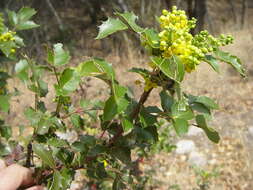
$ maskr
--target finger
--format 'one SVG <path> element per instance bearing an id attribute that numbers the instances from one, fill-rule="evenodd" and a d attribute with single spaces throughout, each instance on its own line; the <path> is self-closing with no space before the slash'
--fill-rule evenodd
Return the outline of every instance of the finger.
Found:
<path id="1" fill-rule="evenodd" d="M 14 164 L 0 171 L 0 190 L 15 190 L 19 187 L 21 186 L 25 186 L 33 184 L 32 171 L 27 168 L 21 166 L 16 164 Z"/>
<path id="2" fill-rule="evenodd" d="M 4 169 L 5 167 L 6 169 L 6 165 L 4 161 L 2 160 L 0 160 L 0 171 Z"/>
<path id="3" fill-rule="evenodd" d="M 43 190 L 45 188 L 41 186 L 34 186 L 32 187 L 31 187 L 25 190 Z"/>

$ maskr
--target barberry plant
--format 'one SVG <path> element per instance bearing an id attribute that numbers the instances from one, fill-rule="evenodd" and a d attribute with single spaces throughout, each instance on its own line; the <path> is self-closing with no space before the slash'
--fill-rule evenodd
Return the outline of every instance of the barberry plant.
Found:
<path id="1" fill-rule="evenodd" d="M 219 35 L 216 39 L 206 31 L 202 31 L 194 36 L 190 32 L 196 25 L 196 19 L 188 19 L 185 12 L 174 7 L 171 12 L 163 10 L 159 19 L 160 27 L 159 31 L 152 28 L 143 28 L 136 23 L 138 17 L 133 12 L 115 13 L 116 18 L 109 18 L 99 26 L 99 32 L 96 38 L 98 40 L 106 37 L 118 31 L 129 30 L 139 36 L 141 44 L 147 51 L 149 59 L 146 67 L 132 68 L 128 71 L 139 74 L 145 81 L 143 92 L 139 99 L 135 100 L 129 89 L 118 82 L 112 65 L 102 58 L 92 58 L 81 63 L 75 67 L 68 66 L 71 57 L 60 42 L 47 49 L 46 65 L 37 64 L 37 59 L 30 57 L 23 52 L 19 54 L 16 50 L 25 44 L 17 34 L 18 30 L 29 29 L 39 26 L 29 19 L 36 13 L 33 9 L 23 8 L 17 13 L 9 11 L 8 14 L 12 29 L 7 28 L 2 17 L 0 17 L 0 48 L 6 58 L 10 58 L 18 56 L 20 59 L 15 66 L 16 77 L 23 81 L 27 88 L 34 93 L 34 100 L 35 104 L 25 110 L 24 113 L 29 122 L 31 134 L 22 134 L 22 129 L 18 137 L 14 138 L 11 129 L 1 121 L 0 129 L 1 133 L 0 155 L 9 163 L 18 162 L 28 167 L 34 167 L 37 183 L 43 183 L 51 190 L 68 189 L 78 169 L 81 172 L 87 185 L 94 189 L 103 189 L 107 188 L 115 190 L 126 189 L 145 189 L 145 180 L 139 167 L 139 163 L 143 161 L 143 157 L 155 148 L 161 134 L 159 130 L 161 119 L 171 125 L 179 136 L 187 132 L 190 124 L 203 129 L 208 138 L 215 143 L 219 143 L 220 137 L 217 131 L 209 126 L 208 122 L 211 118 L 211 111 L 219 108 L 213 99 L 203 96 L 197 96 L 185 93 L 181 86 L 185 74 L 193 72 L 199 64 L 208 64 L 218 73 L 220 62 L 228 63 L 244 77 L 245 73 L 239 58 L 221 50 L 222 46 L 231 44 L 233 40 L 232 36 Z M 105 82 L 110 90 L 107 100 L 101 101 L 82 99 L 76 105 L 72 100 L 71 94 L 75 93 L 84 77 L 94 77 Z M 48 110 L 43 99 L 48 93 L 48 85 L 44 79 L 50 72 L 55 76 L 54 97 L 55 110 Z M 147 105 L 146 102 L 154 88 L 159 88 L 160 105 Z M 11 98 L 6 94 L 0 96 L 1 110 L 8 112 L 9 106 L 6 100 Z M 8 73 L 1 75 L 1 85 L 7 85 Z M 163 142 L 159 148 L 166 147 L 170 150 L 174 146 L 168 146 Z M 164 132 L 161 139 L 165 139 Z"/>

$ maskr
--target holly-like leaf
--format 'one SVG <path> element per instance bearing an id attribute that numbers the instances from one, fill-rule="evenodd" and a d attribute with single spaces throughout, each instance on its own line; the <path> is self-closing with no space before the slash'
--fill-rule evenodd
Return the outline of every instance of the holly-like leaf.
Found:
<path id="1" fill-rule="evenodd" d="M 144 78 L 146 78 L 150 76 L 150 71 L 146 70 L 148 69 L 138 68 L 133 68 L 128 71 L 131 72 L 137 73 L 143 77 Z"/>
<path id="2" fill-rule="evenodd" d="M 161 105 L 164 111 L 169 112 L 171 111 L 171 106 L 173 105 L 174 101 L 173 97 L 168 94 L 165 90 L 164 90 L 160 92 Z"/>
<path id="3" fill-rule="evenodd" d="M 205 116 L 203 115 L 197 115 L 196 118 L 196 120 L 198 127 L 203 129 L 209 139 L 215 143 L 218 143 L 220 139 L 218 132 L 213 129 L 209 127 L 208 126 L 206 122 Z"/>
<path id="4" fill-rule="evenodd" d="M 118 114 L 122 112 L 126 109 L 128 105 L 128 101 L 123 97 L 122 98 L 118 98 L 116 102 L 116 100 L 115 96 L 111 96 L 106 102 L 105 104 L 103 118 L 104 121 L 108 121 L 112 119 Z"/>
<path id="5" fill-rule="evenodd" d="M 129 131 L 134 127 L 132 122 L 125 118 L 122 119 L 122 124 L 124 132 L 128 132 Z"/>
<path id="6" fill-rule="evenodd" d="M 76 90 L 80 82 L 80 77 L 76 70 L 70 68 L 66 68 L 61 75 L 59 80 L 59 84 L 57 85 L 55 85 L 56 91 L 58 96 L 62 95 L 65 96 L 72 92 Z"/>
<path id="7" fill-rule="evenodd" d="M 15 28 L 18 30 L 26 30 L 36 28 L 40 26 L 33 21 L 27 21 L 25 22 L 24 22 L 20 24 Z"/>
<path id="8" fill-rule="evenodd" d="M 218 103 L 217 105 L 214 101 L 214 100 L 211 99 L 211 98 L 204 96 L 198 96 L 194 101 L 194 102 L 203 104 L 204 105 L 208 108 L 213 109 L 219 109 Z"/>
<path id="9" fill-rule="evenodd" d="M 112 34 L 118 31 L 124 30 L 128 29 L 127 25 L 125 25 L 122 21 L 117 18 L 118 19 L 111 18 L 109 17 L 107 21 L 103 22 L 102 25 L 99 26 L 99 32 L 96 38 L 94 39 L 101 39 L 107 37 L 107 36 Z"/>
<path id="10" fill-rule="evenodd" d="M 132 12 L 127 12 L 123 13 L 116 13 L 116 15 L 118 15 L 122 17 L 134 31 L 140 33 L 144 31 L 144 29 L 138 25 L 137 26 L 136 22 L 138 18 L 138 16 L 137 16 Z"/>
<path id="11" fill-rule="evenodd" d="M 218 73 L 220 73 L 218 60 L 214 57 L 211 55 L 206 55 L 204 61 L 208 63 L 213 69 L 215 71 Z"/>
<path id="12" fill-rule="evenodd" d="M 33 9 L 28 7 L 24 7 L 20 9 L 17 14 L 18 16 L 19 21 L 21 22 L 28 21 L 31 17 L 35 15 L 36 13 L 35 9 Z"/>
<path id="13" fill-rule="evenodd" d="M 173 80 L 179 83 L 183 80 L 185 72 L 184 70 L 184 66 L 183 64 L 178 58 L 174 57 L 173 57 L 169 59 L 165 59 L 158 57 L 154 57 L 151 59 L 154 64 L 168 77 Z"/>
<path id="14" fill-rule="evenodd" d="M 58 190 L 62 189 L 62 184 L 61 184 L 62 182 L 61 177 L 62 179 L 60 172 L 56 170 L 55 172 L 54 170 L 54 173 L 51 186 L 50 186 L 49 190 Z"/>
<path id="15" fill-rule="evenodd" d="M 146 42 L 150 47 L 151 45 L 151 47 L 156 49 L 160 47 L 159 43 L 160 39 L 158 35 L 157 31 L 156 31 L 153 29 L 145 29 L 145 31 L 143 33 L 142 40 Z"/>
<path id="16" fill-rule="evenodd" d="M 42 144 L 33 144 L 33 150 L 36 155 L 46 164 L 52 168 L 55 168 L 56 165 L 51 152 L 45 148 Z"/>
<path id="17" fill-rule="evenodd" d="M 34 22 L 30 20 L 29 20 L 32 16 L 36 14 L 36 11 L 34 9 L 26 7 L 24 7 L 20 9 L 17 14 L 13 12 L 10 11 L 8 15 L 9 15 L 9 18 L 12 24 L 15 26 L 16 30 L 25 30 L 35 28 L 39 26 Z"/>
<path id="18" fill-rule="evenodd" d="M 53 52 L 53 58 L 52 55 L 52 51 L 49 58 L 49 55 L 48 58 L 49 63 L 51 63 L 55 66 L 61 66 L 69 63 L 70 57 L 69 52 L 64 50 L 63 47 L 64 46 L 60 43 L 58 43 L 54 45 Z M 53 59 L 53 63 L 52 61 Z"/>
<path id="19" fill-rule="evenodd" d="M 229 64 L 241 74 L 241 76 L 245 77 L 246 76 L 245 71 L 239 58 L 235 56 L 230 54 L 230 53 L 219 50 L 217 50 L 216 49 L 215 54 L 217 58 L 218 59 L 224 62 Z"/>
<path id="20" fill-rule="evenodd" d="M 171 108 L 172 116 L 174 118 L 178 118 L 186 120 L 190 120 L 194 118 L 194 116 L 193 112 L 189 107 L 184 100 L 181 100 L 177 102 L 174 102 Z"/>
<path id="21" fill-rule="evenodd" d="M 9 21 L 12 26 L 13 26 L 17 25 L 18 21 L 18 17 L 16 13 L 13 11 L 8 10 L 7 12 Z"/>
<path id="22" fill-rule="evenodd" d="M 188 132 L 189 125 L 187 120 L 179 118 L 174 118 L 173 121 L 173 125 L 178 135 L 180 135 L 184 134 Z"/>

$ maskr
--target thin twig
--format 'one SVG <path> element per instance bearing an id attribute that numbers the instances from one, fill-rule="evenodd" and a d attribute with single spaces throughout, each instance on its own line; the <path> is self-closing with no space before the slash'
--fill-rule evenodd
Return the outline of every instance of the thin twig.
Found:
<path id="1" fill-rule="evenodd" d="M 139 113 L 141 108 L 147 99 L 149 95 L 153 89 L 153 88 L 149 89 L 148 91 L 144 91 L 140 98 L 140 99 L 137 105 L 133 111 L 130 115 L 130 118 L 133 120 L 135 120 L 137 117 Z"/>

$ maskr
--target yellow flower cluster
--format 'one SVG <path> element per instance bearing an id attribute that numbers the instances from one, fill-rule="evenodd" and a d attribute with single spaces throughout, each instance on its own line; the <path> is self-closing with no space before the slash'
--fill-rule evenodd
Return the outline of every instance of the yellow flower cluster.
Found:
<path id="1" fill-rule="evenodd" d="M 14 38 L 15 32 L 10 31 L 2 34 L 0 34 L 0 42 L 14 41 L 16 39 Z"/>
<path id="2" fill-rule="evenodd" d="M 160 49 L 164 58 L 170 58 L 173 54 L 179 57 L 185 65 L 186 72 L 191 72 L 204 56 L 203 52 L 199 48 L 192 44 L 193 37 L 190 33 L 191 28 L 194 28 L 196 23 L 196 19 L 188 20 L 185 11 L 177 10 L 177 7 L 173 6 L 172 12 L 168 12 L 167 10 L 163 10 L 163 14 L 160 18 L 160 25 L 163 30 L 159 33 L 160 43 Z"/>
<path id="3" fill-rule="evenodd" d="M 0 43 L 3 42 L 1 43 L 7 42 L 11 42 L 15 40 L 14 35 L 17 33 L 10 31 L 0 34 Z M 13 54 L 17 51 L 16 50 L 15 48 L 11 48 L 10 53 L 14 53 Z"/>

